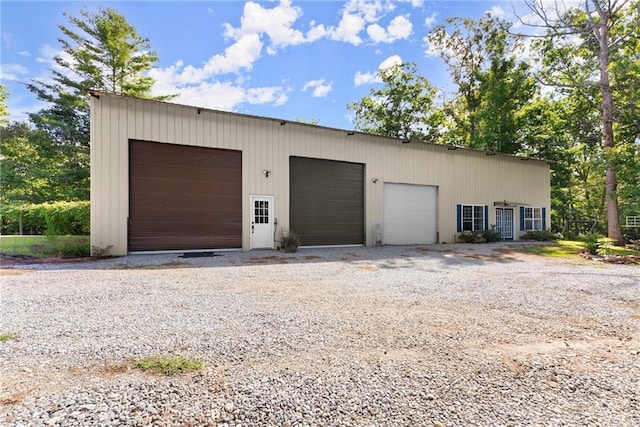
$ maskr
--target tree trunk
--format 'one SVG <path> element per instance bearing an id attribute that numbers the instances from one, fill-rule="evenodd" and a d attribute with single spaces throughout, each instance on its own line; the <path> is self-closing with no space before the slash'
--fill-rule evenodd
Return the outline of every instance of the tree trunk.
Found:
<path id="1" fill-rule="evenodd" d="M 612 150 L 614 146 L 613 117 L 613 102 L 609 79 L 609 29 L 608 24 L 610 20 L 608 16 L 603 16 L 603 12 L 596 4 L 596 8 L 601 15 L 601 23 L 594 25 L 593 32 L 599 44 L 600 50 L 599 60 L 600 64 L 600 79 L 599 84 L 602 97 L 602 116 L 606 163 L 606 182 L 605 189 L 607 204 L 608 237 L 614 239 L 617 245 L 624 245 L 624 240 L 619 219 L 619 209 L 617 195 L 617 179 L 615 169 L 615 161 L 612 155 Z M 608 11 L 604 13 L 609 13 L 612 11 Z"/>

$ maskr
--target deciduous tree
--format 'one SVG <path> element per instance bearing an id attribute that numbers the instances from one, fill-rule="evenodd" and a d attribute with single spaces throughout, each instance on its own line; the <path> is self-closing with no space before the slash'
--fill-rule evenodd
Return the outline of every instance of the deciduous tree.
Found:
<path id="1" fill-rule="evenodd" d="M 417 66 L 412 63 L 403 63 L 379 70 L 378 74 L 384 85 L 381 89 L 372 89 L 369 96 L 363 97 L 360 101 L 349 103 L 347 107 L 355 113 L 355 129 L 370 133 L 406 139 L 419 140 L 434 142 L 437 135 L 439 122 L 437 109 L 434 104 L 435 90 L 426 78 L 417 74 Z"/>
<path id="2" fill-rule="evenodd" d="M 567 9 L 550 9 L 540 0 L 532 0 L 529 4 L 530 8 L 539 19 L 546 32 L 546 38 L 537 46 L 543 55 L 543 69 L 541 76 L 547 83 L 557 86 L 565 91 L 580 90 L 590 86 L 599 88 L 594 98 L 601 117 L 602 150 L 600 156 L 606 164 L 605 192 L 607 211 L 608 236 L 620 244 L 624 243 L 620 222 L 618 195 L 619 143 L 620 134 L 614 130 L 619 119 L 616 115 L 617 106 L 614 102 L 613 72 L 616 62 L 624 57 L 620 52 L 626 41 L 637 36 L 638 26 L 637 14 L 638 2 L 631 2 L 624 0 L 584 0 L 580 6 Z"/>

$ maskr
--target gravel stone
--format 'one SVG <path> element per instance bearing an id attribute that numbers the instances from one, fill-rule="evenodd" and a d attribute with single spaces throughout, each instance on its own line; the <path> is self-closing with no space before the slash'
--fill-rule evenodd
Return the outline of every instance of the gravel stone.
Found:
<path id="1" fill-rule="evenodd" d="M 0 332 L 15 334 L 16 339 L 0 343 L 0 424 L 9 426 L 42 425 L 222 426 L 539 425 L 640 425 L 640 267 L 631 265 L 602 264 L 587 260 L 543 258 L 516 252 L 525 242 L 478 245 L 455 244 L 361 248 L 302 249 L 293 255 L 271 251 L 219 252 L 217 257 L 181 258 L 177 254 L 139 255 L 92 261 L 38 264 L 13 264 L 3 259 L 0 271 Z M 203 371 L 166 377 L 142 372 L 133 368 L 132 360 L 146 356 L 177 354 L 205 361 Z"/>

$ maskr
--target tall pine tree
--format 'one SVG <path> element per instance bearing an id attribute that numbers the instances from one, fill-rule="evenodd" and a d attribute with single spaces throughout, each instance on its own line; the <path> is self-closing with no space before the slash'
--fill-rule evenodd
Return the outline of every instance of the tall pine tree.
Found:
<path id="1" fill-rule="evenodd" d="M 101 9 L 96 14 L 83 9 L 79 17 L 66 15 L 69 25 L 59 25 L 62 35 L 59 41 L 63 50 L 54 57 L 55 65 L 51 70 L 51 81 L 33 81 L 27 86 L 39 99 L 47 102 L 49 106 L 29 117 L 37 128 L 47 133 L 52 143 L 58 146 L 58 152 L 64 152 L 64 160 L 60 167 L 65 169 L 71 189 L 66 199 L 89 199 L 89 113 L 88 90 L 92 89 L 145 98 L 168 99 L 172 96 L 153 97 L 150 92 L 155 80 L 145 73 L 158 61 L 158 56 L 150 47 L 149 40 L 138 35 L 136 29 L 128 23 L 124 16 L 113 9 Z"/>

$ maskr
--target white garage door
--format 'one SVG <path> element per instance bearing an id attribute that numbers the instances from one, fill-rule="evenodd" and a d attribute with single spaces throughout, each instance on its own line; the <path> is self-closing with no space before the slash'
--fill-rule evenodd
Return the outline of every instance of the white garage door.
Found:
<path id="1" fill-rule="evenodd" d="M 437 187 L 420 185 L 384 183 L 384 214 L 383 239 L 385 244 L 414 244 L 435 243 L 437 239 Z"/>

